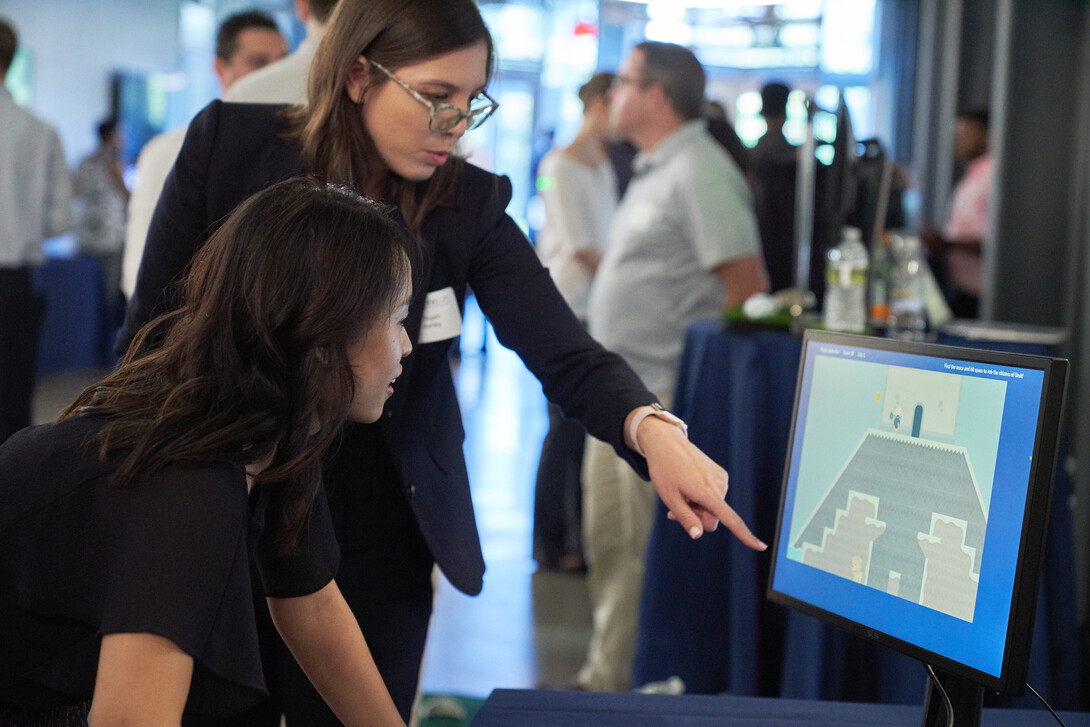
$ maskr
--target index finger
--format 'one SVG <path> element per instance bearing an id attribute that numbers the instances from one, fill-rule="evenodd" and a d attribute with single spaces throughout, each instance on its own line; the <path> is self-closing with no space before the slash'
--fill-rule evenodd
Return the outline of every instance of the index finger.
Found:
<path id="1" fill-rule="evenodd" d="M 767 549 L 767 545 L 752 533 L 742 518 L 723 500 L 717 500 L 710 502 L 703 502 L 699 504 L 705 508 L 723 524 L 738 540 L 751 549 L 758 551 L 763 551 Z"/>

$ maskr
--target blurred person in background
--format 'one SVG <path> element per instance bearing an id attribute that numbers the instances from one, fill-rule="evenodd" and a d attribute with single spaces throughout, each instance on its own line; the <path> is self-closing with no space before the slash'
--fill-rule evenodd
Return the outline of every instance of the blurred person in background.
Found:
<path id="1" fill-rule="evenodd" d="M 661 404 L 640 411 L 632 421 L 653 419 L 677 431 L 685 431 L 684 423 L 662 408 L 672 402 L 686 331 L 697 318 L 714 318 L 767 287 L 750 188 L 740 168 L 707 129 L 704 114 L 705 70 L 691 51 L 672 43 L 642 42 L 629 53 L 616 76 L 609 102 L 612 128 L 640 150 L 633 163 L 634 176 L 611 222 L 606 248 L 593 283 L 587 308 L 590 334 L 624 358 Z M 654 489 L 592 433 L 587 439 L 584 466 L 584 544 L 593 617 L 593 632 L 584 664 L 577 677 L 578 687 L 594 691 L 627 691 L 630 687 L 646 549 L 657 507 Z M 634 435 L 637 451 L 652 452 Z"/>
<path id="2" fill-rule="evenodd" d="M 126 211 L 130 195 L 123 177 L 121 154 L 123 143 L 122 131 L 116 119 L 108 119 L 97 126 L 99 144 L 95 151 L 80 162 L 75 175 L 75 190 L 78 211 L 77 244 L 80 252 L 95 258 L 101 268 L 102 294 L 97 306 L 103 311 L 105 321 L 104 332 L 115 333 L 124 306 L 119 286 L 125 233 Z"/>
<path id="3" fill-rule="evenodd" d="M 749 177 L 751 169 L 750 152 L 736 132 L 724 106 L 719 101 L 707 100 L 703 106 L 703 113 L 709 134 L 728 152 L 745 176 Z"/>
<path id="4" fill-rule="evenodd" d="M 0 17 L 0 443 L 31 423 L 39 331 L 43 310 L 43 300 L 32 288 L 32 269 L 44 262 L 43 240 L 70 231 L 74 225 L 71 195 L 71 175 L 67 167 L 58 134 L 51 126 L 17 105 L 4 84 L 13 62 L 18 45 L 17 34 L 10 23 Z"/>
<path id="5" fill-rule="evenodd" d="M 751 172 L 754 185 L 754 199 L 763 253 L 772 290 L 780 290 L 795 285 L 795 200 L 798 159 L 798 149 L 784 137 L 783 128 L 787 119 L 787 104 L 791 89 L 781 82 L 768 82 L 761 89 L 762 108 L 760 112 L 768 127 L 751 152 Z"/>
<path id="6" fill-rule="evenodd" d="M 241 78 L 224 91 L 223 99 L 230 102 L 267 103 L 305 103 L 307 77 L 312 59 L 337 0 L 295 0 L 296 16 L 305 26 L 305 37 L 295 51 Z"/>
<path id="7" fill-rule="evenodd" d="M 125 233 L 125 244 L 121 277 L 121 288 L 127 299 L 132 296 L 151 218 L 166 178 L 172 167 L 183 144 L 187 127 L 183 126 L 155 136 L 144 145 L 136 164 L 136 178 L 130 201 Z M 230 16 L 219 27 L 216 40 L 216 52 L 213 67 L 224 92 L 250 74 L 284 57 L 287 52 L 287 45 L 274 19 L 264 11 L 247 11 Z"/>
<path id="8" fill-rule="evenodd" d="M 758 140 L 751 153 L 753 161 L 763 163 L 772 162 L 784 164 L 796 164 L 798 148 L 787 140 L 783 130 L 787 120 L 787 105 L 791 91 L 790 87 L 781 82 L 771 81 L 761 87 L 762 108 L 760 113 L 766 124 L 766 131 Z"/>
<path id="9" fill-rule="evenodd" d="M 988 233 L 990 209 L 993 192 L 994 163 L 989 150 L 989 113 L 987 109 L 975 109 L 961 112 L 956 121 L 953 156 L 963 172 L 952 193 L 946 223 L 941 232 L 927 229 L 921 235 L 945 289 L 952 314 L 957 318 L 974 319 L 979 316 L 979 299 L 983 286 L 983 246 Z"/>
<path id="10" fill-rule="evenodd" d="M 610 137 L 608 94 L 614 75 L 610 73 L 596 73 L 577 92 L 583 105 L 583 120 L 577 135 L 569 145 L 547 151 L 538 168 L 537 187 L 545 205 L 545 224 L 537 238 L 538 253 L 561 294 L 580 321 L 586 322 L 588 292 L 604 248 L 609 225 L 617 203 L 617 182 L 608 152 Z M 540 567 L 575 573 L 584 569 L 581 541 L 581 473 L 585 432 L 578 422 L 565 417 L 561 408 L 549 403 L 549 430 L 543 443 L 535 489 L 533 554 Z"/>

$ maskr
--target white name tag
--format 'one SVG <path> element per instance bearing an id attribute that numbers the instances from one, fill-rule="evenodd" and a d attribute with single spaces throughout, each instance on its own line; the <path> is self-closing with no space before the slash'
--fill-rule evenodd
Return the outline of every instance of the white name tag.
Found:
<path id="1" fill-rule="evenodd" d="M 451 339 L 461 333 L 462 327 L 462 319 L 453 288 L 449 287 L 430 292 L 426 295 L 420 330 L 417 343 L 423 344 Z"/>

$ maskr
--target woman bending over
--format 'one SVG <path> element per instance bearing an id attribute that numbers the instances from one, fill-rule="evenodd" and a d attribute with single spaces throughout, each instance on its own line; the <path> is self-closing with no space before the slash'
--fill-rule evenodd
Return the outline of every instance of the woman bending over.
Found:
<path id="1" fill-rule="evenodd" d="M 178 725 L 185 714 L 225 714 L 248 708 L 266 695 L 250 581 L 253 556 L 275 625 L 314 685 L 341 721 L 357 725 L 402 725 L 354 617 L 334 581 L 340 557 L 321 481 L 321 460 L 347 421 L 372 422 L 379 418 L 411 347 L 403 324 L 412 290 L 406 237 L 382 207 L 341 188 L 295 179 L 275 184 L 244 202 L 198 253 L 183 286 L 186 305 L 150 324 L 168 330 L 161 347 L 145 345 L 150 326 L 142 330 L 118 370 L 84 391 L 54 423 L 22 430 L 0 448 L 0 679 L 0 724 Z"/>

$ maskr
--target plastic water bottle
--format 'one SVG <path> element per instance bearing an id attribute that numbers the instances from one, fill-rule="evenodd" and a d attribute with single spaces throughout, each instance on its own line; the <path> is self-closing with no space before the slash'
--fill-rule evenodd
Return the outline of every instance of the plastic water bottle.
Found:
<path id="1" fill-rule="evenodd" d="M 888 323 L 888 335 L 904 339 L 923 340 L 926 336 L 928 325 L 925 301 L 923 293 L 923 265 L 921 248 L 919 238 L 913 235 L 892 235 L 891 240 L 892 263 L 890 269 L 890 313 Z"/>
<path id="2" fill-rule="evenodd" d="M 884 231 L 880 240 L 873 246 L 870 277 L 868 320 L 872 330 L 884 333 L 888 324 L 889 312 L 889 290 L 891 259 L 892 255 L 890 251 L 890 232 Z"/>
<path id="3" fill-rule="evenodd" d="M 860 229 L 844 226 L 839 244 L 828 252 L 826 270 L 826 288 L 824 306 L 824 324 L 827 329 L 851 332 L 861 332 L 865 331 L 867 308 L 866 303 L 868 260 L 868 253 L 862 241 Z"/>

